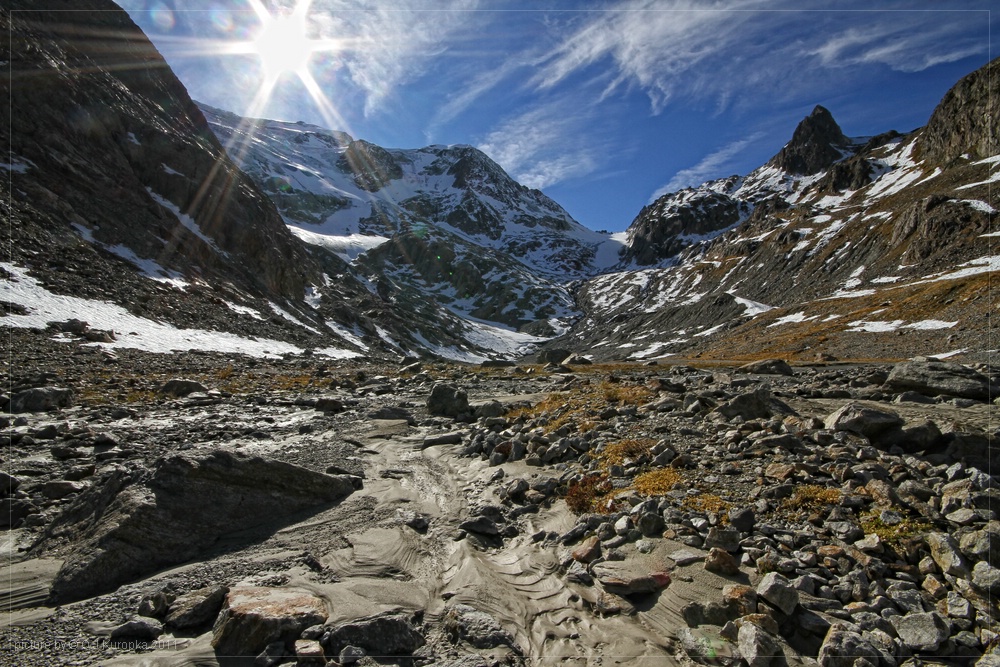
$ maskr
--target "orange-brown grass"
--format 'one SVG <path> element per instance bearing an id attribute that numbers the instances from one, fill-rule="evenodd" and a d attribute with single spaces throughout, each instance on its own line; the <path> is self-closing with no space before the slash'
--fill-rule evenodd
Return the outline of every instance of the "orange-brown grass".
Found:
<path id="1" fill-rule="evenodd" d="M 627 405 L 638 405 L 649 402 L 656 395 L 654 391 L 645 385 L 624 385 L 607 381 L 603 381 L 600 386 L 601 393 L 605 400 L 610 403 L 617 403 Z"/>
<path id="2" fill-rule="evenodd" d="M 612 465 L 620 465 L 628 459 L 636 459 L 649 453 L 652 447 L 656 444 L 655 440 L 647 438 L 630 438 L 609 443 L 594 457 L 606 468 Z"/>
<path id="3" fill-rule="evenodd" d="M 607 513 L 607 497 L 615 491 L 608 478 L 604 474 L 587 476 L 578 481 L 570 482 L 565 498 L 568 508 L 578 514 L 594 512 Z"/>
<path id="4" fill-rule="evenodd" d="M 637 476 L 633 483 L 633 487 L 640 495 L 647 496 L 661 496 L 666 494 L 673 489 L 676 484 L 682 480 L 681 474 L 675 468 L 661 468 L 648 471 Z"/>
<path id="5" fill-rule="evenodd" d="M 689 510 L 703 512 L 708 512 L 722 515 L 724 521 L 728 520 L 725 516 L 733 505 L 716 494 L 706 493 L 702 493 L 685 499 L 682 503 L 682 507 Z"/>
<path id="6" fill-rule="evenodd" d="M 827 506 L 836 504 L 840 502 L 842 495 L 840 490 L 835 488 L 817 485 L 800 485 L 794 489 L 792 495 L 784 501 L 782 505 L 785 509 L 792 510 L 804 509 L 809 510 L 815 510 Z"/>

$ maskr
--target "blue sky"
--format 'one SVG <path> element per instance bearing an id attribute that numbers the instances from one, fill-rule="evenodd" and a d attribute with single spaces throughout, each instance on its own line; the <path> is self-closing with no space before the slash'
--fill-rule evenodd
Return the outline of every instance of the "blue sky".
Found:
<path id="1" fill-rule="evenodd" d="M 543 190 L 586 226 L 619 232 L 659 193 L 750 170 L 763 163 L 789 139 L 796 124 L 818 104 L 828 107 L 849 136 L 870 135 L 893 129 L 905 132 L 922 126 L 951 84 L 990 60 L 991 2 L 840 1 L 832 11 L 826 2 L 651 0 L 540 2 L 488 0 L 116 0 L 152 40 L 196 100 L 242 114 L 319 124 L 391 148 L 413 148 L 431 144 L 471 144 L 485 151 L 523 184 Z M 298 5 L 307 17 L 307 42 L 314 45 L 306 79 L 286 72 L 264 99 L 258 95 L 268 74 L 251 44 L 262 29 L 262 16 L 290 16 Z"/>

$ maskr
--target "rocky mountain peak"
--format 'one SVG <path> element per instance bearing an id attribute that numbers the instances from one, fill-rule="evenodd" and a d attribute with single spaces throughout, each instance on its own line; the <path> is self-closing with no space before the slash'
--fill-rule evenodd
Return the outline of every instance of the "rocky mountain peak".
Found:
<path id="1" fill-rule="evenodd" d="M 997 93 L 995 84 L 1000 73 L 1000 57 L 981 68 L 967 75 L 948 91 L 933 113 L 922 133 L 921 144 L 925 158 L 936 163 L 945 164 L 967 153 L 976 158 L 988 157 L 996 153 L 1000 137 L 1000 129 L 988 110 L 996 108 Z"/>
<path id="2" fill-rule="evenodd" d="M 824 169 L 843 157 L 842 151 L 837 148 L 849 145 L 850 141 L 844 134 L 830 112 L 825 107 L 817 105 L 810 114 L 799 123 L 794 132 L 791 141 L 768 163 L 789 173 L 800 175 L 812 175 Z"/>

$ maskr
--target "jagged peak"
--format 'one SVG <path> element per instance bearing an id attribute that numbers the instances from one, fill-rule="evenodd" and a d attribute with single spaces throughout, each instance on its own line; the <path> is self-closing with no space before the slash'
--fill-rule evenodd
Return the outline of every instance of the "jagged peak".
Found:
<path id="1" fill-rule="evenodd" d="M 799 175 L 811 175 L 821 171 L 843 157 L 843 153 L 836 147 L 850 146 L 852 142 L 842 131 L 829 110 L 820 105 L 816 105 L 810 114 L 803 119 L 797 126 L 790 141 L 782 149 L 768 164 L 789 173 Z"/>

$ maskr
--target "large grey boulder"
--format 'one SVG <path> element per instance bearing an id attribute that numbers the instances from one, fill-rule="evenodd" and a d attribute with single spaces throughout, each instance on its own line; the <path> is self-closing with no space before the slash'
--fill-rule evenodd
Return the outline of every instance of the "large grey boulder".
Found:
<path id="1" fill-rule="evenodd" d="M 859 633 L 851 631 L 841 624 L 834 624 L 830 628 L 819 651 L 817 659 L 820 667 L 853 667 L 857 659 L 864 659 L 873 664 L 879 664 L 879 652 L 866 640 Z"/>
<path id="2" fill-rule="evenodd" d="M 60 602 L 99 594 L 162 568 L 192 559 L 228 535 L 257 528 L 267 532 L 299 512 L 319 509 L 354 492 L 360 477 L 321 474 L 289 463 L 219 451 L 168 456 L 158 461 L 147 479 L 118 468 L 76 498 L 50 526 L 32 552 L 60 557 L 65 561 L 52 586 L 52 599 Z"/>
<path id="3" fill-rule="evenodd" d="M 270 644 L 277 642 L 288 644 L 295 641 L 306 628 L 323 623 L 328 615 L 323 600 L 307 592 L 290 588 L 236 587 L 227 594 L 224 606 L 216 621 L 213 631 L 212 645 L 217 655 L 229 657 L 242 656 L 257 656 Z"/>
<path id="4" fill-rule="evenodd" d="M 982 374 L 959 363 L 934 360 L 910 361 L 897 364 L 890 373 L 884 385 L 888 390 L 901 392 L 913 391 L 930 396 L 946 395 L 981 400 L 989 400 L 1000 393 L 1000 388 L 991 385 L 990 380 Z"/>
<path id="5" fill-rule="evenodd" d="M 11 413 L 44 412 L 59 408 L 69 407 L 75 397 L 72 389 L 55 387 L 38 387 L 17 392 L 12 396 L 8 409 Z"/>
<path id="6" fill-rule="evenodd" d="M 828 429 L 854 432 L 865 436 L 872 440 L 876 439 L 880 436 L 901 427 L 905 422 L 898 414 L 893 411 L 857 403 L 848 403 L 827 417 L 823 425 Z"/>
<path id="7" fill-rule="evenodd" d="M 437 382 L 432 388 L 426 404 L 429 414 L 456 418 L 470 412 L 467 392 L 452 385 Z"/>
<path id="8" fill-rule="evenodd" d="M 330 655 L 339 655 L 348 645 L 366 650 L 370 655 L 376 655 L 386 658 L 398 656 L 407 656 L 424 644 L 425 640 L 408 616 L 400 613 L 388 612 L 358 619 L 332 627 L 323 641 Z"/>

